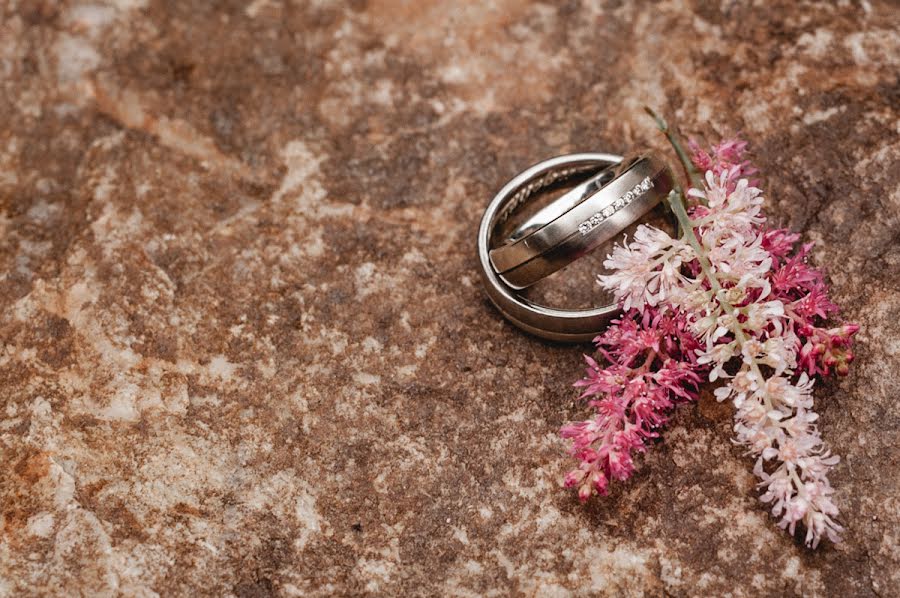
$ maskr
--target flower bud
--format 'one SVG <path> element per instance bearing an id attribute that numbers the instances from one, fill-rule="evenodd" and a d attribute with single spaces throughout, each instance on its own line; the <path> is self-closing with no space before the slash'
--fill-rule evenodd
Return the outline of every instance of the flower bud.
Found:
<path id="1" fill-rule="evenodd" d="M 581 483 L 585 476 L 586 472 L 582 470 L 572 470 L 566 474 L 564 481 L 564 485 L 567 489 L 575 486 Z"/>
<path id="2" fill-rule="evenodd" d="M 844 324 L 841 328 L 843 335 L 847 337 L 851 336 L 858 332 L 860 328 L 859 324 L 850 323 L 848 324 Z"/>
<path id="3" fill-rule="evenodd" d="M 578 495 L 580 500 L 583 502 L 587 500 L 591 497 L 592 491 L 591 485 L 588 483 L 583 483 L 579 488 Z"/>

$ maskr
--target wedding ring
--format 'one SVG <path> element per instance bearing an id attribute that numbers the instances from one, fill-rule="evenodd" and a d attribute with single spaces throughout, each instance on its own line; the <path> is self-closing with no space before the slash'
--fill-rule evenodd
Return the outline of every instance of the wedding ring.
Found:
<path id="1" fill-rule="evenodd" d="M 609 173 L 602 173 L 586 181 L 534 216 L 514 233 L 506 243 L 489 251 L 491 265 L 505 283 L 513 289 L 523 289 L 559 270 L 614 237 L 657 205 L 674 186 L 673 177 L 664 163 L 651 155 L 644 155 L 621 164 L 615 177 L 610 181 Z"/>
<path id="2" fill-rule="evenodd" d="M 600 187 L 604 186 L 613 180 L 616 175 L 615 167 L 621 162 L 608 166 L 573 188 L 517 226 L 504 243 L 505 244 L 513 242 L 525 237 L 549 224 L 591 196 Z"/>
<path id="3" fill-rule="evenodd" d="M 591 340 L 606 328 L 610 319 L 620 311 L 616 304 L 587 309 L 557 309 L 536 304 L 524 298 L 502 279 L 492 261 L 490 244 L 495 229 L 506 221 L 513 211 L 539 191 L 554 183 L 579 174 L 589 174 L 589 178 L 541 210 L 518 227 L 506 241 L 510 244 L 526 239 L 552 225 L 556 226 L 562 217 L 576 222 L 570 234 L 556 232 L 562 240 L 532 257 L 518 262 L 517 268 L 530 268 L 529 263 L 543 258 L 549 263 L 543 268 L 556 270 L 563 267 L 561 253 L 570 262 L 603 242 L 594 242 L 599 236 L 609 239 L 640 218 L 660 200 L 673 185 L 672 174 L 653 157 L 644 157 L 629 161 L 612 173 L 608 169 L 622 163 L 622 156 L 602 153 L 581 153 L 556 157 L 536 164 L 516 176 L 501 189 L 486 208 L 478 231 L 478 251 L 482 277 L 488 296 L 504 317 L 519 328 L 544 339 L 567 342 L 582 342 Z M 574 210 L 579 210 L 577 218 L 568 216 Z M 612 207 L 613 212 L 603 213 L 607 206 Z M 582 214 L 594 209 L 581 221 Z M 579 237 L 586 237 L 579 248 Z M 601 201 L 593 198 L 601 193 Z"/>
<path id="4" fill-rule="evenodd" d="M 600 153 L 581 153 L 556 157 L 534 165 L 516 176 L 501 189 L 486 208 L 478 231 L 478 251 L 482 277 L 489 298 L 503 315 L 516 326 L 539 337 L 554 341 L 575 342 L 589 341 L 604 330 L 610 318 L 619 311 L 617 305 L 581 310 L 557 309 L 536 304 L 520 296 L 500 279 L 491 262 L 489 252 L 492 233 L 497 226 L 505 221 L 514 210 L 538 191 L 558 181 L 580 174 L 599 171 L 619 163 L 623 159 L 619 155 Z"/>

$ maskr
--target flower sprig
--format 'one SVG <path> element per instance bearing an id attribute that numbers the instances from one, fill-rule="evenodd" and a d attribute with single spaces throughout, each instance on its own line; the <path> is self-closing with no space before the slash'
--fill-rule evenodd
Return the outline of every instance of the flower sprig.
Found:
<path id="1" fill-rule="evenodd" d="M 578 486 L 580 499 L 586 500 L 593 492 L 605 496 L 610 479 L 626 480 L 634 471 L 633 452 L 645 450 L 646 441 L 658 436 L 657 429 L 667 421 L 671 410 L 678 402 L 695 400 L 703 368 L 697 362 L 696 352 L 702 347 L 689 330 L 684 314 L 647 309 L 631 310 L 614 322 L 606 332 L 595 339 L 598 351 L 609 365 L 603 369 L 593 358 L 586 356 L 588 366 L 585 378 L 575 383 L 584 389 L 583 396 L 597 413 L 596 418 L 562 427 L 561 436 L 572 440 L 572 453 L 580 460 L 580 466 L 566 476 L 566 486 Z"/>
<path id="2" fill-rule="evenodd" d="M 632 452 L 644 450 L 646 440 L 657 436 L 675 404 L 696 399 L 697 384 L 702 377 L 725 383 L 714 391 L 718 401 L 730 400 L 735 408 L 735 441 L 756 457 L 754 472 L 760 479 L 761 500 L 769 504 L 781 527 L 793 534 L 798 523 L 806 528 L 806 544 L 815 547 L 824 536 L 836 543 L 843 528 L 834 520 L 838 513 L 828 475 L 838 461 L 821 440 L 813 407 L 812 391 L 815 376 L 846 375 L 853 356 L 850 345 L 858 325 L 825 326 L 838 309 L 828 298 L 823 274 L 807 263 L 812 244 L 797 246 L 799 235 L 783 229 L 768 229 L 762 209 L 763 194 L 753 176 L 758 172 L 745 157 L 746 141 L 729 139 L 706 152 L 692 142 L 690 157 L 663 119 L 653 114 L 660 128 L 671 141 L 692 184 L 686 196 L 677 188 L 667 199 L 681 230 L 679 238 L 644 224 L 637 229 L 631 242 L 617 245 L 604 263 L 611 273 L 598 277 L 601 285 L 613 293 L 627 313 L 594 341 L 606 367 L 588 357 L 588 375 L 578 383 L 594 412 L 594 419 L 565 426 L 561 433 L 572 440 L 571 452 L 580 465 L 566 476 L 566 486 L 577 487 L 582 500 L 607 493 L 609 479 L 625 480 L 633 471 Z"/>

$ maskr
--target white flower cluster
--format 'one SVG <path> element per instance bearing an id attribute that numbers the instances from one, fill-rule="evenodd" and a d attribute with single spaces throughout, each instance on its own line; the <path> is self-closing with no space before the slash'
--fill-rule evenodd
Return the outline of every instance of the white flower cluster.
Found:
<path id="1" fill-rule="evenodd" d="M 674 239 L 665 232 L 654 227 L 642 225 L 635 231 L 633 242 L 614 247 L 612 254 L 604 261 L 604 266 L 613 271 L 608 275 L 598 277 L 604 287 L 615 291 L 616 298 L 622 302 L 625 310 L 644 305 L 655 306 L 668 300 L 683 289 L 691 285 L 691 279 L 682 274 L 682 265 L 695 257 L 690 245 L 679 239 Z"/>
<path id="2" fill-rule="evenodd" d="M 694 210 L 681 239 L 674 239 L 662 230 L 646 226 L 639 227 L 631 243 L 616 247 L 603 264 L 613 272 L 598 279 L 627 308 L 649 305 L 684 310 L 695 334 L 704 345 L 697 362 L 710 366 L 709 380 L 726 379 L 726 384 L 714 392 L 719 401 L 731 399 L 735 407 L 736 441 L 758 457 L 754 470 L 765 490 L 760 500 L 771 503 L 773 515 L 781 518 L 779 525 L 793 533 L 798 521 L 807 527 L 806 543 L 814 547 L 824 535 L 836 543 L 841 527 L 832 519 L 839 512 L 831 499 L 833 492 L 826 474 L 839 461 L 823 445 L 815 424 L 818 415 L 811 411 L 813 381 L 804 373 L 796 377 L 798 339 L 785 323 L 785 304 L 773 297 L 769 280 L 774 261 L 762 244 L 761 191 L 742 180 L 729 192 L 726 172 L 718 179 L 708 170 L 703 189 L 689 192 L 707 205 Z M 685 264 L 692 264 L 691 274 L 685 274 Z"/>

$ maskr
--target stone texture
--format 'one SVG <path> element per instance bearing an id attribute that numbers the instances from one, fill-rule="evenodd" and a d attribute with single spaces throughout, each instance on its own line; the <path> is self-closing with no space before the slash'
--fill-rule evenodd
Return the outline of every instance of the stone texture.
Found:
<path id="1" fill-rule="evenodd" d="M 743 3 L 727 2 L 425 2 L 405 0 L 203 2 L 6 0 L 0 7 L 0 393 L 0 595 L 549 595 L 786 595 L 887 596 L 900 594 L 900 407 L 900 40 L 897 4 L 888 1 Z M 862 327 L 853 375 L 817 390 L 823 435 L 844 459 L 834 478 L 847 530 L 845 543 L 811 551 L 778 529 L 757 498 L 749 460 L 730 443 L 731 409 L 707 398 L 682 410 L 631 481 L 586 507 L 558 485 L 568 464 L 556 429 L 582 412 L 570 383 L 580 375 L 582 347 L 558 346 L 531 339 L 503 322 L 478 286 L 474 233 L 488 196 L 526 164 L 567 150 L 666 147 L 640 107 L 659 106 L 690 135 L 713 139 L 740 129 L 751 142 L 767 180 L 769 216 L 817 241 L 815 260 L 829 270 L 836 298 Z M 591 300 L 590 265 L 562 275 L 548 293 Z"/>

